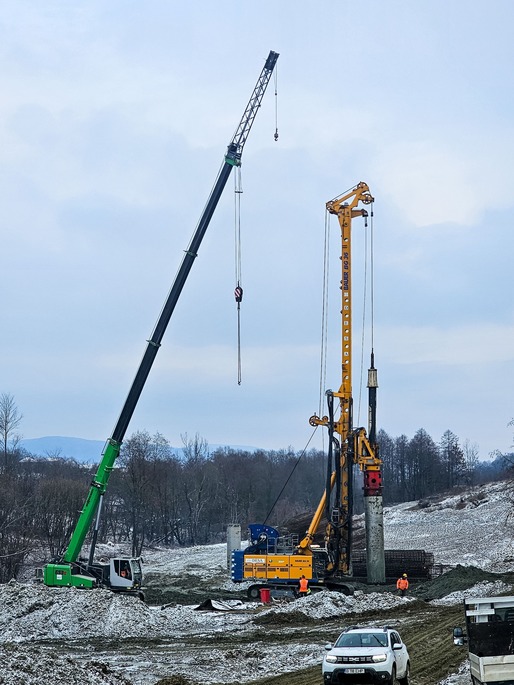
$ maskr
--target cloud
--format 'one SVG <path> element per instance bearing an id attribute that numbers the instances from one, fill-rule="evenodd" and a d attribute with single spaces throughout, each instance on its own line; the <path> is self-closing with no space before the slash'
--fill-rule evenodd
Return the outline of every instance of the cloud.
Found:
<path id="1" fill-rule="evenodd" d="M 389 363 L 402 365 L 427 363 L 452 366 L 476 364 L 480 365 L 514 361 L 514 350 L 512 343 L 514 336 L 514 324 L 489 324 L 482 322 L 480 323 L 448 327 L 422 326 L 415 327 L 402 324 L 380 328 L 379 335 L 384 363 Z"/>
<path id="2" fill-rule="evenodd" d="M 478 126 L 471 128 L 467 125 L 468 138 L 465 144 L 448 141 L 445 133 L 436 139 L 397 141 L 383 146 L 373 162 L 373 167 L 382 192 L 395 202 L 407 223 L 422 227 L 438 224 L 476 225 L 490 208 L 498 209 L 514 205 L 514 188 L 510 180 L 510 169 L 514 143 L 514 137 L 511 130 L 483 133 Z M 501 140 L 501 154 L 497 148 Z"/>

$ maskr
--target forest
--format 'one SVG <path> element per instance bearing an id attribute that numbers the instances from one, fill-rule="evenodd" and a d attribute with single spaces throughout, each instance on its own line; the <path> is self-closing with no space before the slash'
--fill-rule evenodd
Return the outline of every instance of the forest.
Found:
<path id="1" fill-rule="evenodd" d="M 227 523 L 237 523 L 245 531 L 249 523 L 266 523 L 281 529 L 288 520 L 315 510 L 322 495 L 326 477 L 326 458 L 322 451 L 295 452 L 291 449 L 243 451 L 225 448 L 210 452 L 207 442 L 199 436 L 182 436 L 184 449 L 176 451 L 163 435 L 137 431 L 126 440 L 111 476 L 103 507 L 99 541 L 127 544 L 135 557 L 151 546 L 187 546 L 224 541 Z M 19 447 L 18 426 L 22 419 L 12 397 L 4 394 L 0 399 L 0 583 L 16 578 L 27 558 L 43 563 L 57 557 L 66 547 L 85 499 L 97 465 L 86 465 L 69 458 L 53 455 L 40 456 L 32 455 Z M 479 460 L 477 447 L 466 442 L 462 446 L 458 437 L 448 429 L 437 442 L 421 427 L 412 438 L 402 435 L 394 438 L 381 429 L 377 436 L 383 467 L 383 506 L 406 501 L 419 500 L 459 487 L 466 488 L 507 477 L 511 473 L 514 454 L 498 454 L 486 462 Z M 359 469 L 354 466 L 355 513 L 362 512 L 362 496 Z"/>

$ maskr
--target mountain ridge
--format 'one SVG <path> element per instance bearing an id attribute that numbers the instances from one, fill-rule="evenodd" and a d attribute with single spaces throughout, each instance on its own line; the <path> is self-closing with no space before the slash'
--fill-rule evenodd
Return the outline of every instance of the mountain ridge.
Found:
<path id="1" fill-rule="evenodd" d="M 38 438 L 34 438 L 22 439 L 19 444 L 24 449 L 32 455 L 51 458 L 53 457 L 68 458 L 72 458 L 84 463 L 99 462 L 106 441 L 87 439 L 69 436 L 43 436 Z M 220 448 L 227 448 L 253 452 L 259 448 L 248 446 L 239 446 L 215 444 L 208 444 L 208 451 L 212 452 Z M 179 456 L 183 456 L 184 448 L 171 446 L 171 449 Z"/>

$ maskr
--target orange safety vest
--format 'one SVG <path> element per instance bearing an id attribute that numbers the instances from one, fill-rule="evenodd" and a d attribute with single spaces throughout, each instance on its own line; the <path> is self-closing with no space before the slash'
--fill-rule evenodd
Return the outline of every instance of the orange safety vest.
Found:
<path id="1" fill-rule="evenodd" d="M 409 586 L 409 581 L 405 578 L 399 578 L 397 581 L 397 589 L 402 590 L 407 590 Z"/>
<path id="2" fill-rule="evenodd" d="M 300 592 L 307 592 L 308 588 L 308 580 L 305 578 L 301 578 L 299 582 L 299 586 Z"/>

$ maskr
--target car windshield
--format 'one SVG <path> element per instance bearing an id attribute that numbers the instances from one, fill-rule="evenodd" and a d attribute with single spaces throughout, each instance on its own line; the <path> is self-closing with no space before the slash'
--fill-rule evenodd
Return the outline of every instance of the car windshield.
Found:
<path id="1" fill-rule="evenodd" d="M 337 647 L 387 647 L 388 643 L 388 637 L 386 632 L 371 632 L 369 633 L 343 633 L 338 639 L 335 645 Z"/>

